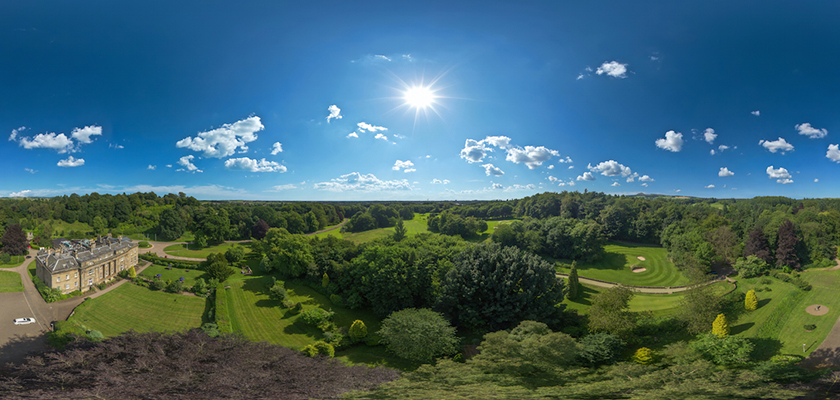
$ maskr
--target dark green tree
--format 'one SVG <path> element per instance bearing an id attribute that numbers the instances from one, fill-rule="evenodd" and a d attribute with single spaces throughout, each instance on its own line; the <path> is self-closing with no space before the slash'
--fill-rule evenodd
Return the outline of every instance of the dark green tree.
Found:
<path id="1" fill-rule="evenodd" d="M 785 266 L 796 269 L 800 269 L 800 264 L 798 256 L 796 252 L 796 247 L 799 241 L 796 235 L 796 230 L 794 225 L 790 220 L 786 220 L 779 228 L 778 233 L 777 249 L 775 254 L 776 258 L 776 265 L 780 267 Z"/>
<path id="2" fill-rule="evenodd" d="M 382 323 L 379 333 L 388 350 L 400 357 L 417 362 L 428 363 L 441 356 L 452 354 L 456 351 L 459 339 L 455 335 L 456 329 L 440 314 L 428 309 L 419 309 L 409 308 L 391 313 Z"/>
<path id="3" fill-rule="evenodd" d="M 107 228 L 107 221 L 104 217 L 98 216 L 94 217 L 91 224 L 95 235 L 101 235 L 105 233 Z"/>
<path id="4" fill-rule="evenodd" d="M 617 286 L 608 289 L 600 293 L 593 298 L 591 307 L 588 314 L 590 330 L 594 332 L 607 332 L 622 337 L 628 337 L 633 329 L 636 325 L 637 315 L 629 310 L 629 302 L 632 298 L 634 294 L 632 290 L 623 286 Z"/>
<path id="5" fill-rule="evenodd" d="M 395 226 L 395 230 L 393 236 L 394 241 L 398 242 L 405 238 L 406 236 L 407 230 L 405 227 L 402 219 L 399 219 L 396 224 Z"/>
<path id="6" fill-rule="evenodd" d="M 529 376 L 573 364 L 578 353 L 578 347 L 574 339 L 565 333 L 554 332 L 543 323 L 532 321 L 523 321 L 509 332 L 501 331 L 486 334 L 479 348 L 482 352 L 471 360 L 478 368 L 491 373 L 503 373 L 516 376 Z"/>
<path id="7" fill-rule="evenodd" d="M 26 236 L 19 224 L 11 224 L 6 228 L 0 241 L 2 245 L 2 251 L 10 255 L 26 255 L 28 247 Z"/>
<path id="8" fill-rule="evenodd" d="M 185 230 L 186 225 L 179 211 L 172 208 L 167 208 L 162 211 L 160 215 L 159 225 L 159 232 L 161 240 L 169 241 L 174 240 L 182 236 Z"/>
<path id="9" fill-rule="evenodd" d="M 580 286 L 577 268 L 577 262 L 573 260 L 571 270 L 568 277 L 568 291 L 567 298 L 571 300 L 575 300 L 578 296 L 580 291 Z"/>
<path id="10" fill-rule="evenodd" d="M 244 257 L 245 253 L 244 249 L 240 246 L 236 245 L 232 245 L 225 253 L 225 257 L 230 264 L 235 264 L 241 261 Z"/>
<path id="11" fill-rule="evenodd" d="M 299 277 L 305 274 L 308 266 L 313 263 L 312 250 L 309 240 L 305 236 L 288 233 L 285 229 L 279 228 L 271 228 L 265 238 L 256 244 L 265 257 L 266 262 L 262 265 L 267 273 L 275 270 L 289 277 Z"/>
<path id="12" fill-rule="evenodd" d="M 229 267 L 227 260 L 222 253 L 211 253 L 204 262 L 200 263 L 202 267 L 211 279 L 216 279 L 220 282 L 224 282 L 229 277 L 235 273 L 233 269 Z"/>
<path id="13" fill-rule="evenodd" d="M 578 357 L 580 363 L 584 365 L 592 367 L 607 364 L 611 364 L 616 362 L 620 359 L 625 346 L 625 342 L 615 335 L 600 332 L 598 333 L 590 334 L 579 340 L 581 347 Z"/>

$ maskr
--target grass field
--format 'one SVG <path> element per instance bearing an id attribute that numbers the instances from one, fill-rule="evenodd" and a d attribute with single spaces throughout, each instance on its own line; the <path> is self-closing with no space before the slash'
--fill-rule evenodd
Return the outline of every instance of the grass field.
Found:
<path id="1" fill-rule="evenodd" d="M 679 286 L 687 284 L 688 280 L 682 272 L 678 270 L 668 258 L 665 248 L 626 243 L 611 242 L 603 248 L 606 254 L 598 262 L 586 264 L 578 263 L 578 270 L 579 276 L 636 286 Z M 570 263 L 562 262 L 557 268 L 557 272 L 566 273 L 570 272 Z M 635 273 L 630 270 L 633 265 L 646 268 L 645 272 Z M 637 257 L 644 257 L 644 262 Z"/>
<path id="2" fill-rule="evenodd" d="M 393 235 L 395 227 L 389 227 L 387 228 L 382 228 L 361 232 L 353 233 L 347 232 L 341 233 L 338 229 L 314 235 L 318 237 L 335 236 L 352 241 L 357 244 L 368 242 L 378 239 Z M 407 231 L 407 236 L 415 235 L 421 233 L 428 232 L 428 226 L 427 222 L 428 214 L 415 214 L 414 219 L 403 221 Z"/>
<path id="3" fill-rule="evenodd" d="M 683 293 L 667 294 L 654 294 L 636 293 L 630 302 L 630 311 L 636 312 L 645 311 L 649 311 L 655 316 L 660 316 L 673 315 L 679 312 L 679 305 L 684 295 Z M 572 300 L 564 299 L 564 303 L 570 309 L 576 310 L 580 313 L 585 314 L 591 305 L 592 298 L 599 293 L 607 289 L 588 285 L 582 285 L 583 289 L 583 293 L 578 299 Z M 731 289 L 732 285 L 726 282 L 719 282 L 712 284 L 716 293 L 722 295 Z"/>
<path id="4" fill-rule="evenodd" d="M 0 268 L 13 268 L 18 266 L 25 261 L 25 256 L 11 256 L 11 260 L 7 263 L 4 263 L 0 262 Z"/>
<path id="5" fill-rule="evenodd" d="M 184 286 L 193 286 L 197 278 L 203 278 L 205 282 L 209 279 L 205 272 L 201 270 L 193 269 L 188 270 L 177 268 L 167 269 L 163 266 L 152 264 L 144 269 L 139 275 L 152 279 L 157 274 L 162 274 L 162 279 L 165 283 L 168 279 L 174 281 L 181 277 L 185 277 Z"/>
<path id="6" fill-rule="evenodd" d="M 164 252 L 170 255 L 182 257 L 197 258 L 205 258 L 212 253 L 224 253 L 231 247 L 235 245 L 244 248 L 246 256 L 251 251 L 250 242 L 245 242 L 243 243 L 225 243 L 196 250 L 188 250 L 189 244 L 181 244 L 171 245 L 164 248 Z"/>
<path id="7" fill-rule="evenodd" d="M 157 331 L 180 331 L 199 327 L 202 323 L 202 316 L 205 310 L 205 298 L 154 291 L 130 283 L 126 283 L 100 297 L 86 301 L 79 306 L 70 320 L 83 324 L 89 329 L 100 331 L 105 337 L 114 336 L 129 330 L 140 332 Z"/>
<path id="8" fill-rule="evenodd" d="M 0 293 L 16 292 L 20 292 L 24 291 L 24 289 L 21 278 L 19 273 L 10 271 L 0 271 Z"/>

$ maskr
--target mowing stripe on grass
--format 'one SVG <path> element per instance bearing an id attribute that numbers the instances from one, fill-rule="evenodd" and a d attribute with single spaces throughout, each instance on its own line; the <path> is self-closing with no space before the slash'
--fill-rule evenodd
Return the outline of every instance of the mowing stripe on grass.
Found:
<path id="1" fill-rule="evenodd" d="M 795 306 L 800 303 L 806 292 L 799 290 L 795 290 L 790 293 L 781 300 L 776 306 L 772 313 L 768 316 L 757 330 L 755 336 L 762 338 L 777 338 L 782 328 L 786 321 L 794 311 Z"/>

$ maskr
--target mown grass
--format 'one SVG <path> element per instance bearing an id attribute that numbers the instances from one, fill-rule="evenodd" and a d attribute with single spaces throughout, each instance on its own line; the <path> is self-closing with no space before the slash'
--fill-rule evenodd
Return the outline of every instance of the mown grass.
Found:
<path id="1" fill-rule="evenodd" d="M 21 278 L 19 273 L 11 271 L 0 271 L 0 293 L 16 292 L 20 292 L 24 291 L 24 289 Z"/>
<path id="2" fill-rule="evenodd" d="M 11 260 L 9 262 L 3 263 L 5 262 L 0 262 L 0 268 L 13 268 L 18 266 L 22 264 L 26 260 L 25 255 L 20 255 L 22 256 L 11 256 Z"/>
<path id="3" fill-rule="evenodd" d="M 209 278 L 203 270 L 191 269 L 190 270 L 178 268 L 167 269 L 167 267 L 153 264 L 144 269 L 139 275 L 143 276 L 149 279 L 153 279 L 158 274 L 162 275 L 161 279 L 165 282 L 168 280 L 176 281 L 181 277 L 185 277 L 184 286 L 193 286 L 197 278 L 203 278 L 206 282 Z"/>
<path id="4" fill-rule="evenodd" d="M 386 228 L 382 228 L 361 232 L 352 233 L 350 232 L 339 232 L 339 230 L 330 231 L 315 235 L 318 237 L 325 237 L 330 235 L 335 236 L 352 241 L 357 244 L 368 242 L 393 235 L 395 229 L 393 226 Z M 413 220 L 404 220 L 404 225 L 407 231 L 405 235 L 410 236 L 422 233 L 428 232 L 428 214 L 415 214 Z"/>
<path id="5" fill-rule="evenodd" d="M 578 263 L 578 270 L 579 276 L 634 286 L 646 286 L 659 287 L 680 286 L 688 283 L 688 279 L 668 258 L 667 252 L 664 248 L 628 243 L 611 242 L 604 247 L 605 253 L 602 259 L 594 263 Z M 566 273 L 570 271 L 571 262 L 558 262 L 557 272 Z M 643 267 L 647 271 L 635 273 L 631 271 L 631 266 Z M 642 257 L 646 260 L 641 260 L 637 257 Z"/>
<path id="6" fill-rule="evenodd" d="M 207 258 L 212 253 L 225 253 L 230 248 L 234 246 L 241 246 L 244 250 L 246 255 L 251 252 L 250 242 L 245 242 L 241 243 L 224 243 L 217 245 L 195 250 L 189 249 L 189 247 L 194 247 L 194 245 L 186 244 L 181 244 L 171 245 L 164 248 L 164 252 L 170 255 L 182 257 L 197 258 Z"/>
<path id="7" fill-rule="evenodd" d="M 89 329 L 100 331 L 105 337 L 114 336 L 130 330 L 141 332 L 155 331 L 166 332 L 181 331 L 199 327 L 202 323 L 202 316 L 204 312 L 206 299 L 192 296 L 165 293 L 127 283 L 97 298 L 86 301 L 77 307 L 74 316 L 69 319 L 84 325 Z"/>
<path id="8" fill-rule="evenodd" d="M 683 291 L 672 294 L 657 294 L 635 293 L 629 304 L 631 311 L 636 312 L 649 311 L 655 316 L 662 316 L 675 315 L 679 313 L 680 303 L 685 295 Z M 593 298 L 599 293 L 607 289 L 605 288 L 588 285 L 581 285 L 583 290 L 581 296 L 574 300 L 565 299 L 563 303 L 566 304 L 568 309 L 575 310 L 582 314 L 586 314 L 591 306 Z M 726 282 L 717 282 L 712 284 L 714 292 L 719 295 L 723 295 L 732 288 L 732 285 Z"/>

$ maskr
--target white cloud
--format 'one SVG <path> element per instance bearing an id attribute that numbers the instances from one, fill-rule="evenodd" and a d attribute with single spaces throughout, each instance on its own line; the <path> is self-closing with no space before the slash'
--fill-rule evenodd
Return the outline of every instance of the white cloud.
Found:
<path id="1" fill-rule="evenodd" d="M 720 178 L 721 177 L 729 177 L 734 176 L 734 172 L 730 171 L 727 167 L 721 167 L 718 174 Z"/>
<path id="2" fill-rule="evenodd" d="M 19 145 L 27 149 L 45 148 L 55 150 L 59 153 L 63 153 L 72 152 L 74 147 L 73 141 L 62 133 L 63 134 L 49 133 L 41 133 L 32 138 L 24 137 L 20 137 Z"/>
<path id="3" fill-rule="evenodd" d="M 836 144 L 831 144 L 828 146 L 828 150 L 826 154 L 826 157 L 835 162 L 840 163 L 840 145 Z"/>
<path id="4" fill-rule="evenodd" d="M 817 178 L 816 177 L 814 181 L 815 183 L 819 182 L 819 179 Z"/>
<path id="5" fill-rule="evenodd" d="M 714 188 L 715 188 L 715 185 L 711 184 L 710 185 L 703 187 L 707 189 Z"/>
<path id="6" fill-rule="evenodd" d="M 29 168 L 25 168 L 25 171 L 31 173 L 29 174 L 34 174 L 38 172 L 39 171 Z"/>
<path id="7" fill-rule="evenodd" d="M 583 74 L 579 74 L 576 79 L 576 80 L 580 80 L 584 78 L 584 75 Z"/>
<path id="8" fill-rule="evenodd" d="M 164 165 L 168 168 L 172 168 L 172 165 L 170 164 Z"/>
<path id="9" fill-rule="evenodd" d="M 286 190 L 295 189 L 298 187 L 294 184 L 286 184 L 282 185 L 273 186 L 271 191 L 279 191 Z"/>
<path id="10" fill-rule="evenodd" d="M 536 189 L 536 185 L 532 184 L 523 185 L 515 184 L 504 189 L 504 191 L 508 192 L 526 190 L 532 190 Z M 494 188 L 495 186 L 497 184 L 494 184 Z"/>
<path id="11" fill-rule="evenodd" d="M 610 186 L 614 187 L 621 186 L 618 182 L 613 182 Z"/>
<path id="12" fill-rule="evenodd" d="M 517 164 L 520 163 L 525 163 L 529 169 L 535 169 L 553 156 L 560 156 L 558 151 L 549 149 L 543 146 L 536 147 L 532 146 L 525 146 L 525 149 L 517 148 L 508 148 L 507 153 L 506 160 Z"/>
<path id="13" fill-rule="evenodd" d="M 775 141 L 760 140 L 759 144 L 767 149 L 772 153 L 779 151 L 783 154 L 786 152 L 794 150 L 794 146 L 787 142 L 783 138 L 779 137 L 779 139 Z"/>
<path id="14" fill-rule="evenodd" d="M 76 140 L 81 143 L 87 144 L 92 143 L 91 136 L 97 136 L 102 134 L 102 128 L 99 126 L 87 126 L 83 128 L 74 128 L 71 135 Z"/>
<path id="15" fill-rule="evenodd" d="M 178 164 L 185 168 L 180 168 L 175 171 L 186 171 L 195 173 L 196 172 L 204 172 L 199 169 L 190 161 L 196 158 L 192 155 L 188 155 L 180 158 Z"/>
<path id="16" fill-rule="evenodd" d="M 707 143 L 712 144 L 717 136 L 718 136 L 712 128 L 707 128 L 704 132 L 704 139 Z"/>
<path id="17" fill-rule="evenodd" d="M 395 163 L 391 170 L 399 171 L 400 169 L 404 169 L 406 173 L 415 171 L 417 169 L 411 168 L 415 165 L 409 160 L 404 161 L 398 160 L 397 159 Z"/>
<path id="18" fill-rule="evenodd" d="M 607 176 L 618 176 L 627 177 L 631 175 L 632 173 L 631 169 L 613 160 L 607 160 L 609 161 L 602 162 L 595 166 L 592 166 L 590 163 L 587 167 L 590 171 L 597 172 L 601 172 L 602 175 Z"/>
<path id="19" fill-rule="evenodd" d="M 805 123 L 801 124 L 794 125 L 800 135 L 805 135 L 812 139 L 819 139 L 824 137 L 828 135 L 828 131 L 825 129 L 818 129 L 811 126 L 810 123 Z"/>
<path id="20" fill-rule="evenodd" d="M 558 183 L 558 186 L 574 186 L 576 185 L 575 181 L 570 179 L 570 181 L 568 182 L 562 182 L 562 181 Z"/>
<path id="21" fill-rule="evenodd" d="M 500 168 L 496 167 L 492 164 L 487 163 L 489 164 L 485 164 L 481 166 L 485 168 L 485 171 L 487 176 L 493 175 L 494 176 L 500 176 L 504 175 L 504 173 Z"/>
<path id="22" fill-rule="evenodd" d="M 562 158 L 558 160 L 558 162 L 563 163 L 571 163 L 574 161 L 568 156 L 564 157 L 566 158 Z"/>
<path id="23" fill-rule="evenodd" d="M 152 164 L 148 165 L 147 169 L 150 170 L 154 170 L 156 169 L 156 165 L 150 165 Z"/>
<path id="24" fill-rule="evenodd" d="M 552 183 L 554 183 L 558 181 L 559 181 L 559 179 L 553 176 L 549 176 L 547 179 Z"/>
<path id="25" fill-rule="evenodd" d="M 729 146 L 724 145 L 720 145 L 719 147 L 718 145 L 718 149 L 719 151 L 723 151 L 729 149 Z"/>
<path id="26" fill-rule="evenodd" d="M 681 189 L 676 189 L 675 192 L 679 193 L 680 191 L 681 193 Z"/>
<path id="27" fill-rule="evenodd" d="M 388 141 L 388 137 L 380 133 L 378 133 L 375 135 L 375 139 L 381 139 L 387 141 Z"/>
<path id="28" fill-rule="evenodd" d="M 550 170 L 551 170 L 555 168 L 555 167 L 554 165 L 550 165 L 546 168 Z"/>
<path id="29" fill-rule="evenodd" d="M 665 133 L 665 138 L 656 139 L 655 143 L 657 147 L 668 150 L 674 152 L 680 152 L 684 142 L 682 138 L 682 134 L 676 132 L 672 130 Z"/>
<path id="30" fill-rule="evenodd" d="M 339 178 L 335 178 L 328 182 L 315 183 L 314 188 L 319 190 L 323 190 L 336 192 L 351 191 L 363 191 L 367 192 L 378 191 L 392 191 L 413 190 L 407 179 L 399 180 L 384 181 L 377 178 L 372 174 L 368 174 L 364 175 L 357 172 L 353 172 L 349 174 L 343 175 Z"/>
<path id="31" fill-rule="evenodd" d="M 639 177 L 639 174 L 634 172 L 635 173 L 633 173 L 627 177 L 626 182 L 631 183 L 629 182 L 634 182 L 637 177 Z"/>
<path id="32" fill-rule="evenodd" d="M 83 159 L 76 159 L 72 156 L 69 156 L 67 159 L 61 160 L 57 163 L 57 166 L 62 167 L 76 167 L 81 166 L 85 164 L 85 160 Z"/>
<path id="33" fill-rule="evenodd" d="M 224 124 L 222 127 L 207 131 L 198 133 L 196 137 L 188 137 L 176 142 L 176 147 L 181 148 L 186 148 L 198 152 L 203 152 L 203 157 L 216 158 L 223 158 L 234 154 L 238 148 L 245 152 L 248 148 L 247 143 L 255 141 L 258 137 L 255 133 L 264 129 L 259 116 L 253 116 L 231 124 Z"/>
<path id="34" fill-rule="evenodd" d="M 498 183 L 493 183 L 490 188 L 493 189 L 502 189 L 505 187 L 502 184 Z"/>
<path id="35" fill-rule="evenodd" d="M 352 132 L 345 137 L 350 138 L 357 138 L 359 137 L 357 133 L 356 132 Z"/>
<path id="36" fill-rule="evenodd" d="M 23 190 L 19 192 L 14 192 L 9 194 L 9 197 L 27 197 L 28 195 L 32 193 L 32 191 L 30 190 Z"/>
<path id="37" fill-rule="evenodd" d="M 386 128 L 381 126 L 377 126 L 365 123 L 366 122 L 361 122 L 356 125 L 359 127 L 360 132 L 361 132 L 367 131 L 372 133 L 374 132 L 385 131 L 389 130 Z"/>
<path id="38" fill-rule="evenodd" d="M 760 116 L 760 111 L 758 110 L 754 111 L 752 111 L 751 114 L 755 116 Z"/>
<path id="39" fill-rule="evenodd" d="M 648 187 L 648 183 L 642 183 L 641 186 L 646 187 Z"/>
<path id="40" fill-rule="evenodd" d="M 392 59 L 386 56 L 382 55 L 375 55 L 374 58 L 381 60 L 388 61 L 392 61 Z"/>
<path id="41" fill-rule="evenodd" d="M 117 144 L 112 144 L 114 143 L 110 144 L 109 143 L 109 148 L 119 149 L 123 149 L 124 147 L 124 146 Z"/>
<path id="42" fill-rule="evenodd" d="M 282 145 L 281 143 L 277 142 L 275 142 L 272 147 L 271 155 L 276 155 L 281 152 L 283 152 Z"/>
<path id="43" fill-rule="evenodd" d="M 450 181 L 446 179 L 442 180 L 437 179 L 433 179 L 431 182 L 431 184 L 442 184 L 446 185 L 446 184 L 450 183 Z"/>
<path id="44" fill-rule="evenodd" d="M 253 172 L 279 172 L 281 173 L 286 172 L 287 168 L 279 163 L 271 161 L 268 161 L 264 158 L 260 160 L 252 159 L 245 157 L 240 158 L 233 158 L 225 161 L 225 167 L 231 170 L 243 170 Z"/>
<path id="45" fill-rule="evenodd" d="M 26 129 L 25 125 L 20 127 L 12 130 L 10 135 L 8 139 L 10 141 L 15 141 L 19 133 Z"/>
<path id="46" fill-rule="evenodd" d="M 460 157 L 465 159 L 467 162 L 471 163 L 482 162 L 487 152 L 492 152 L 493 150 L 485 146 L 484 140 L 478 141 L 471 139 L 466 139 L 465 146 L 460 153 Z"/>
<path id="47" fill-rule="evenodd" d="M 340 113 L 341 110 L 336 106 L 338 105 L 331 105 L 327 108 L 330 114 L 326 117 L 327 122 L 329 123 L 331 119 L 342 119 L 343 117 Z"/>
<path id="48" fill-rule="evenodd" d="M 774 169 L 773 166 L 768 166 L 766 170 L 767 175 L 771 179 L 777 179 L 777 183 L 788 184 L 788 183 L 794 183 L 787 169 L 781 167 L 777 169 Z"/>
<path id="49" fill-rule="evenodd" d="M 620 78 L 626 78 L 627 68 L 625 67 L 629 64 L 622 64 L 615 61 L 605 62 L 598 68 L 595 73 L 599 75 L 606 74 L 613 77 Z"/>
<path id="50" fill-rule="evenodd" d="M 567 168 L 570 169 L 574 169 L 574 165 L 571 165 Z"/>
<path id="51" fill-rule="evenodd" d="M 654 180 L 654 179 L 647 175 L 644 175 L 639 178 L 639 181 L 644 182 L 653 182 Z"/>
<path id="52" fill-rule="evenodd" d="M 500 148 L 505 149 L 510 145 L 511 138 L 504 136 L 488 136 L 483 140 L 484 142 Z"/>
<path id="53" fill-rule="evenodd" d="M 578 176 L 576 179 L 578 181 L 584 180 L 585 181 L 593 181 L 596 179 L 595 178 L 591 172 L 584 172 L 583 175 Z"/>

